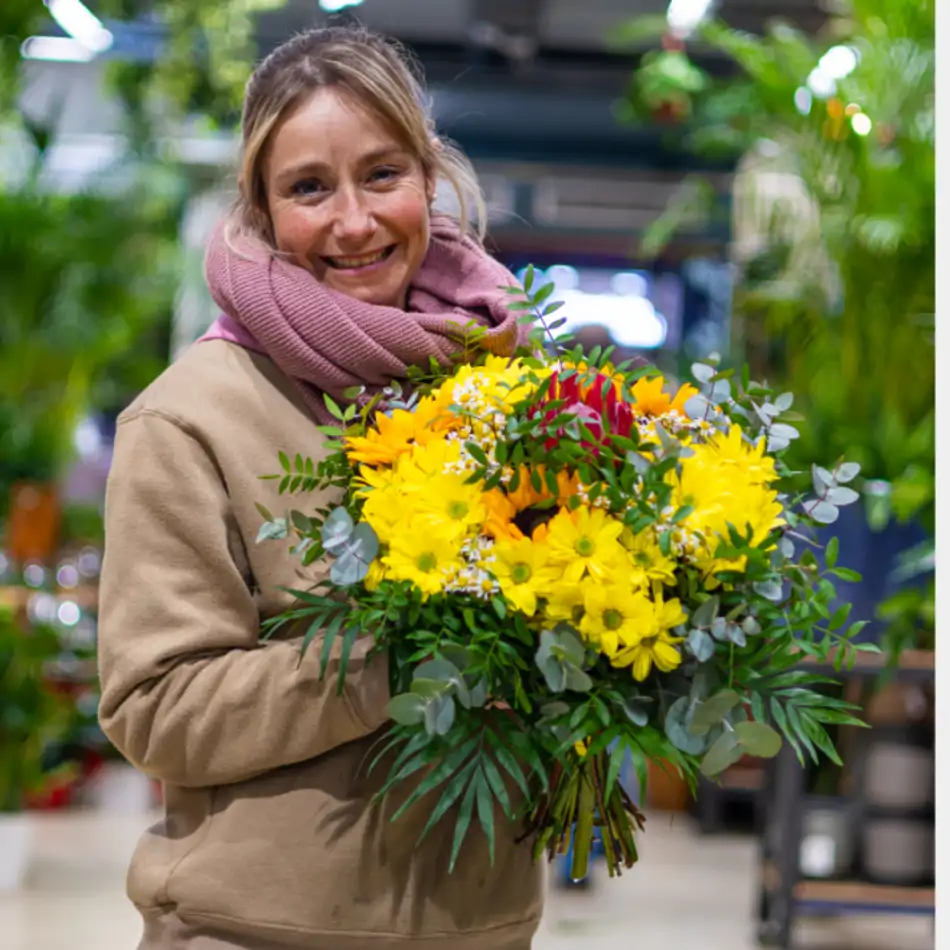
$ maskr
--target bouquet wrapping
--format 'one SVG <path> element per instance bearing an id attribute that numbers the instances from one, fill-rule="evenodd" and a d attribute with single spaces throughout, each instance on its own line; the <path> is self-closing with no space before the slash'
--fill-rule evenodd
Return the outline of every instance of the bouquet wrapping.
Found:
<path id="1" fill-rule="evenodd" d="M 398 383 L 371 399 L 353 390 L 344 406 L 326 399 L 339 425 L 322 428 L 323 454 L 281 453 L 280 494 L 332 493 L 335 505 L 274 516 L 264 508 L 260 540 L 293 538 L 295 556 L 322 576 L 297 595 L 295 608 L 265 623 L 265 637 L 292 621 L 310 621 L 304 649 L 320 636 L 323 671 L 336 641 L 342 641 L 342 670 L 356 637 L 370 636 L 391 661 L 393 725 L 371 767 L 390 762 L 381 795 L 406 782 L 411 790 L 393 820 L 425 798 L 432 812 L 424 833 L 451 833 L 453 868 L 467 834 L 482 833 L 493 855 L 496 814 L 523 820 L 525 846 L 552 857 L 574 843 L 572 876 L 584 878 L 595 834 L 601 836 L 611 876 L 634 864 L 643 817 L 618 778 L 629 755 L 642 785 L 650 759 L 680 772 L 694 789 L 699 774 L 715 778 L 745 755 L 772 757 L 786 740 L 801 758 L 837 757 L 828 726 L 861 724 L 822 666 L 840 669 L 869 645 L 851 642 L 863 625 L 849 622 L 849 606 L 836 606 L 836 579 L 856 579 L 836 564 L 837 541 L 819 547 L 812 529 L 834 522 L 841 506 L 855 501 L 856 464 L 813 467 L 807 489 L 781 458 L 795 436 L 792 397 L 706 362 L 693 365 L 694 382 L 673 390 L 654 369 L 612 364 L 610 350 L 584 353 L 559 334 L 551 285 L 535 287 L 531 268 L 524 286 L 510 288 L 513 306 L 536 324 L 530 348 L 509 359 L 478 353 L 478 327 L 466 326 L 460 363 L 413 370 L 408 395 Z"/>

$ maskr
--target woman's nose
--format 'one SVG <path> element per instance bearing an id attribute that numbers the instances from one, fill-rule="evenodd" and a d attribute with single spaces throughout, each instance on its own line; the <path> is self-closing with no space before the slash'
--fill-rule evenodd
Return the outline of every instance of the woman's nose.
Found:
<path id="1" fill-rule="evenodd" d="M 337 240 L 353 244 L 363 242 L 371 238 L 376 229 L 376 222 L 364 197 L 358 191 L 340 190 L 335 197 L 336 201 L 334 231 Z"/>

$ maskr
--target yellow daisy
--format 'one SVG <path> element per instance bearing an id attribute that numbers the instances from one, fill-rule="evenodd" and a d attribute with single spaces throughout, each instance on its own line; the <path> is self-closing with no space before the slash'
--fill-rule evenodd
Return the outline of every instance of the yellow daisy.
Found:
<path id="1" fill-rule="evenodd" d="M 514 606 L 528 616 L 535 615 L 538 605 L 538 598 L 546 595 L 557 583 L 561 574 L 560 569 L 551 563 L 549 550 L 542 544 L 538 544 L 529 539 L 524 538 L 516 541 L 503 541 L 495 545 L 493 552 L 495 559 L 490 566 L 491 573 L 495 576 L 506 599 Z"/>
<path id="2" fill-rule="evenodd" d="M 408 523 L 402 522 L 402 529 L 394 533 L 388 553 L 381 559 L 390 579 L 397 581 L 409 581 L 427 596 L 438 593 L 444 588 L 447 578 L 461 570 L 464 565 L 460 555 L 460 543 L 432 532 L 413 532 Z"/>
<path id="3" fill-rule="evenodd" d="M 625 584 L 589 584 L 585 585 L 584 604 L 585 612 L 579 626 L 580 632 L 603 653 L 610 657 L 614 657 L 622 646 L 637 642 L 652 629 L 654 622 L 654 612 L 652 603 L 642 591 L 638 591 Z"/>
<path id="4" fill-rule="evenodd" d="M 564 567 L 564 579 L 568 582 L 578 582 L 586 572 L 598 581 L 608 580 L 625 563 L 625 553 L 618 539 L 623 529 L 623 524 L 602 510 L 582 506 L 573 511 L 561 509 L 548 524 L 548 541 L 551 547 L 552 559 Z"/>

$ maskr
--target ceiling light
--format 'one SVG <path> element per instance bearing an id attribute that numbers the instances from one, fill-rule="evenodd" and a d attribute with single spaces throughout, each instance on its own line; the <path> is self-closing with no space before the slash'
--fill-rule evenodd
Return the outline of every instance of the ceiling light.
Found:
<path id="1" fill-rule="evenodd" d="M 670 0 L 667 15 L 668 24 L 672 32 L 681 38 L 689 35 L 700 25 L 707 16 L 713 4 L 713 0 Z"/>
<path id="2" fill-rule="evenodd" d="M 319 4 L 322 9 L 329 13 L 339 12 L 349 7 L 357 6 L 361 4 L 364 0 L 319 0 Z"/>
<path id="3" fill-rule="evenodd" d="M 105 28 L 100 20 L 79 0 L 43 0 L 54 20 L 72 39 L 80 43 L 94 54 L 102 53 L 112 47 L 113 37 L 110 31 Z"/>
<path id="4" fill-rule="evenodd" d="M 25 40 L 21 46 L 21 54 L 24 59 L 60 62 L 88 62 L 94 58 L 95 53 L 74 39 L 67 37 L 54 37 L 34 36 Z"/>

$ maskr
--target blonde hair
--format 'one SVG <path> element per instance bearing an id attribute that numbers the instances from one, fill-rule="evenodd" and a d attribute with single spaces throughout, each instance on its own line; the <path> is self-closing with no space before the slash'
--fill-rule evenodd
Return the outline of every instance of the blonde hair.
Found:
<path id="1" fill-rule="evenodd" d="M 310 93 L 323 87 L 343 90 L 379 119 L 415 159 L 419 160 L 428 179 L 450 183 L 459 204 L 458 223 L 461 231 L 482 241 L 486 226 L 485 202 L 473 166 L 461 150 L 452 143 L 437 139 L 420 65 L 401 45 L 362 28 L 332 27 L 309 30 L 283 43 L 262 61 L 246 83 L 238 177 L 239 194 L 228 222 L 227 235 L 248 234 L 274 245 L 262 168 L 268 142 L 277 123 Z"/>

